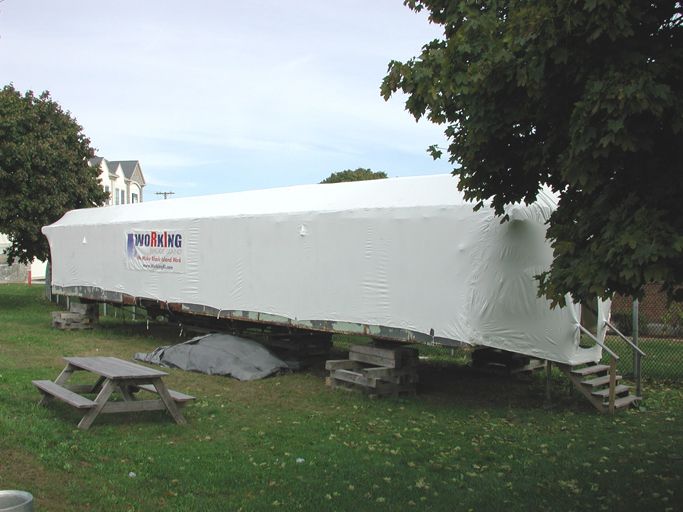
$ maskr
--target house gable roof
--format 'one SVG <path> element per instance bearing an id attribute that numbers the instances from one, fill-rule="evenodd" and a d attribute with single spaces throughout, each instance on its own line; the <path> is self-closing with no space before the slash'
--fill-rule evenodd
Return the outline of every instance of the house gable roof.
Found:
<path id="1" fill-rule="evenodd" d="M 110 161 L 102 157 L 97 157 L 97 156 L 88 160 L 89 165 L 104 170 L 106 169 L 112 177 L 117 175 L 118 168 L 122 169 L 120 174 L 127 180 L 134 181 L 142 187 L 146 185 L 146 183 L 138 160 L 121 161 Z"/>
<path id="2" fill-rule="evenodd" d="M 126 179 L 132 180 L 137 182 L 144 186 L 145 182 L 139 163 L 139 161 L 134 160 L 132 161 L 112 161 L 109 163 L 116 165 L 120 165 L 124 175 Z"/>
<path id="3" fill-rule="evenodd" d="M 96 156 L 94 157 L 89 159 L 88 162 L 92 167 L 101 167 L 101 163 L 104 161 L 106 164 L 106 160 L 102 157 L 98 157 Z"/>

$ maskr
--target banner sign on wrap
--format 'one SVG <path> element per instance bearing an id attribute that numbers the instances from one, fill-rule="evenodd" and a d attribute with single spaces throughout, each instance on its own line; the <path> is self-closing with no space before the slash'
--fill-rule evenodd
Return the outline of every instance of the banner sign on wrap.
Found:
<path id="1" fill-rule="evenodd" d="M 185 258 L 184 235 L 182 231 L 154 230 L 133 230 L 126 233 L 126 260 L 128 269 L 145 271 L 179 273 L 185 273 Z"/>

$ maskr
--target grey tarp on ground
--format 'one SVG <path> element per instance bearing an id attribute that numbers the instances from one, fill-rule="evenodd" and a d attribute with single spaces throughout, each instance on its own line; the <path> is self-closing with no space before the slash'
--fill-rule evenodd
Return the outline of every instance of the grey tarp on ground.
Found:
<path id="1" fill-rule="evenodd" d="M 150 363 L 213 375 L 224 375 L 231 376 L 239 380 L 257 380 L 268 376 L 288 367 L 286 363 L 274 355 L 264 346 L 252 340 L 226 334 L 212 334 L 196 337 L 186 342 L 175 345 L 158 347 L 150 353 L 135 353 L 135 359 Z"/>

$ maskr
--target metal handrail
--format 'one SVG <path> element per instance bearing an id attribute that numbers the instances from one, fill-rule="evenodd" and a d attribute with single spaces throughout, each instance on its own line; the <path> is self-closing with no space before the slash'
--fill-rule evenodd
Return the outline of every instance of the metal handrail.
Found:
<path id="1" fill-rule="evenodd" d="M 613 331 L 623 340 L 628 344 L 642 356 L 645 357 L 646 355 L 642 350 L 623 334 L 612 324 L 608 321 L 605 321 L 605 324 Z"/>
<path id="2" fill-rule="evenodd" d="M 608 354 L 618 361 L 620 359 L 618 355 L 610 349 L 602 342 L 590 332 L 590 331 L 580 324 L 577 324 L 582 332 L 587 335 L 600 346 L 605 350 L 606 350 Z"/>

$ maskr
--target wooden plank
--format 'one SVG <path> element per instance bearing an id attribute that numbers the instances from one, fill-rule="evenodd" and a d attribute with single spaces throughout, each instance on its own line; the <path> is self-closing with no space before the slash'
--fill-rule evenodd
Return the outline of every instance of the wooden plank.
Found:
<path id="1" fill-rule="evenodd" d="M 365 353 L 349 352 L 349 359 L 356 361 L 374 365 L 394 368 L 403 367 L 417 366 L 417 360 L 410 359 L 401 361 L 402 360 L 389 359 L 379 356 Z"/>
<path id="2" fill-rule="evenodd" d="M 592 395 L 592 389 L 589 389 L 589 386 L 583 385 L 580 377 L 572 373 L 571 366 L 562 364 L 556 364 L 569 378 L 579 392 L 600 412 L 604 413 L 606 410 L 601 399 Z"/>
<path id="3" fill-rule="evenodd" d="M 123 413 L 138 412 L 151 411 L 166 410 L 166 406 L 160 398 L 156 400 L 123 401 L 115 402 L 107 402 L 100 412 L 104 414 L 117 413 Z"/>
<path id="4" fill-rule="evenodd" d="M 52 312 L 52 325 L 57 328 L 62 329 L 92 329 L 92 318 L 84 316 L 78 313 L 66 312 Z"/>
<path id="5" fill-rule="evenodd" d="M 363 368 L 362 372 L 368 375 L 376 378 L 380 378 L 402 376 L 408 376 L 417 375 L 417 370 L 415 367 L 397 368 L 376 366 L 372 367 Z"/>
<path id="6" fill-rule="evenodd" d="M 152 384 L 154 385 L 160 397 L 169 413 L 178 424 L 186 424 L 186 421 L 175 402 L 171 397 L 165 384 L 160 378 L 154 380 Z"/>
<path id="7" fill-rule="evenodd" d="M 179 392 L 174 390 L 168 389 L 169 394 L 174 401 L 179 402 L 185 402 L 197 399 L 196 397 Z M 145 384 L 139 385 L 137 387 L 148 392 L 157 393 L 156 389 L 153 385 L 149 384 Z"/>
<path id="8" fill-rule="evenodd" d="M 610 380 L 610 376 L 608 375 L 606 376 L 600 377 L 588 380 L 581 381 L 581 383 L 588 386 L 595 387 L 603 386 L 609 384 Z M 618 382 L 622 377 L 621 375 L 615 375 L 615 382 Z"/>
<path id="9" fill-rule="evenodd" d="M 575 375 L 584 376 L 605 372 L 610 369 L 608 365 L 597 364 L 595 365 L 587 366 L 583 368 L 576 369 L 572 369 L 571 373 Z"/>
<path id="10" fill-rule="evenodd" d="M 154 378 L 168 375 L 168 373 L 112 357 L 99 356 L 101 357 L 66 357 L 65 360 L 74 366 L 103 376 L 110 379 L 147 378 Z"/>
<path id="11" fill-rule="evenodd" d="M 109 373 L 106 378 L 120 379 L 141 378 L 162 376 L 167 375 L 167 373 L 156 369 L 152 369 L 147 367 L 113 357 L 102 357 L 101 362 Z"/>
<path id="12" fill-rule="evenodd" d="M 84 316 L 91 320 L 99 314 L 98 304 L 82 303 L 77 303 L 73 302 L 70 303 L 69 312 L 79 314 Z"/>
<path id="13" fill-rule="evenodd" d="M 85 393 L 88 394 L 96 392 L 93 384 L 69 384 L 69 385 L 62 386 L 66 388 L 73 392 L 81 394 Z"/>
<path id="14" fill-rule="evenodd" d="M 377 379 L 373 379 L 366 376 L 358 372 L 354 372 L 349 370 L 339 369 L 335 370 L 331 373 L 331 377 L 336 379 L 354 384 L 365 387 L 371 387 L 373 388 L 377 386 Z"/>
<path id="15" fill-rule="evenodd" d="M 95 407 L 95 402 L 63 387 L 60 385 L 48 380 L 35 380 L 31 382 L 45 394 L 58 399 L 78 409 L 87 409 Z"/>
<path id="16" fill-rule="evenodd" d="M 116 381 L 116 387 L 122 396 L 123 396 L 124 400 L 130 402 L 135 400 L 135 399 L 131 390 L 131 386 L 127 385 L 124 381 Z M 133 387 L 137 389 L 137 386 Z"/>
<path id="17" fill-rule="evenodd" d="M 618 398 L 615 400 L 614 405 L 615 409 L 620 409 L 628 407 L 631 405 L 635 405 L 637 402 L 641 400 L 641 397 L 632 395 L 629 395 L 624 397 Z"/>
<path id="18" fill-rule="evenodd" d="M 53 311 L 52 314 L 52 319 L 61 321 L 66 322 L 78 322 L 85 321 L 89 322 L 90 320 L 89 318 L 80 313 L 74 312 Z"/>
<path id="19" fill-rule="evenodd" d="M 370 367 L 360 370 L 363 374 L 370 378 L 378 379 L 389 383 L 398 384 L 413 384 L 418 382 L 419 378 L 416 368 L 406 368 L 394 369 L 386 367 Z"/>
<path id="20" fill-rule="evenodd" d="M 398 362 L 405 361 L 418 358 L 418 351 L 415 349 L 407 347 L 384 348 L 365 345 L 352 345 L 349 351 L 352 353 L 370 355 L 380 357 L 391 361 Z"/>
<path id="21" fill-rule="evenodd" d="M 386 354 L 382 357 L 390 357 L 389 354 L 394 354 L 395 356 L 408 357 L 418 357 L 418 350 L 414 348 L 399 345 L 390 347 L 381 347 L 374 345 L 352 345 L 351 350 L 367 353 L 382 354 Z"/>
<path id="22" fill-rule="evenodd" d="M 606 388 L 595 391 L 593 391 L 591 395 L 604 398 L 608 398 L 610 389 L 609 388 Z M 630 387 L 625 385 L 620 384 L 615 387 L 615 395 L 621 395 L 630 391 Z"/>
<path id="23" fill-rule="evenodd" d="M 384 366 L 394 368 L 396 364 L 395 360 L 391 359 L 384 358 L 376 355 L 361 353 L 349 352 L 349 360 L 371 364 L 379 366 Z"/>
<path id="24" fill-rule="evenodd" d="M 100 391 L 95 400 L 96 405 L 86 413 L 78 424 L 78 428 L 82 430 L 87 430 L 92 424 L 104 407 L 109 399 L 114 389 L 114 386 L 111 380 L 105 380 L 101 390 Z"/>
<path id="25" fill-rule="evenodd" d="M 611 357 L 610 361 L 609 382 L 609 386 L 608 405 L 610 414 L 614 414 L 615 410 L 615 388 L 617 383 L 616 364 L 616 357 Z"/>
<path id="26" fill-rule="evenodd" d="M 326 361 L 325 365 L 325 369 L 329 371 L 340 369 L 346 369 L 351 370 L 356 369 L 361 367 L 361 364 L 359 362 L 346 359 L 344 360 L 330 360 Z"/>

